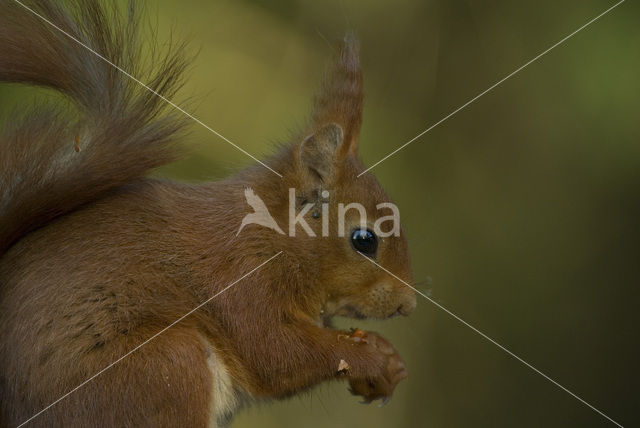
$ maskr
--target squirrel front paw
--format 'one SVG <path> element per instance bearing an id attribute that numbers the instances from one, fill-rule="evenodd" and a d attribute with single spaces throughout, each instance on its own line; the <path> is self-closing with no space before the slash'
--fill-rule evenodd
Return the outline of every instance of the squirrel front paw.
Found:
<path id="1" fill-rule="evenodd" d="M 403 360 L 391 343 L 376 333 L 355 329 L 351 331 L 350 339 L 364 342 L 365 346 L 372 348 L 382 363 L 382 364 L 370 373 L 363 377 L 350 377 L 349 381 L 350 385 L 350 391 L 352 394 L 362 396 L 365 403 L 370 403 L 375 400 L 382 399 L 382 404 L 385 404 L 391 396 L 395 388 L 399 382 L 407 377 L 408 373 Z"/>

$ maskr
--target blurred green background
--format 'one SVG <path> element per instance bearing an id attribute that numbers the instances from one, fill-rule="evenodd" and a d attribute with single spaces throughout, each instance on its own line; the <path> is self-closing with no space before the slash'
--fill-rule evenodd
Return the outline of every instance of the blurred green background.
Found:
<path id="1" fill-rule="evenodd" d="M 400 207 L 412 254 L 415 279 L 431 297 L 626 427 L 640 424 L 638 349 L 640 248 L 640 98 L 640 6 L 629 0 L 373 170 Z M 369 166 L 614 4 L 614 1 L 576 0 L 559 2 L 374 0 L 283 1 L 148 1 L 151 17 L 157 16 L 160 38 L 189 36 L 193 51 L 199 51 L 183 94 L 195 96 L 191 106 L 195 116 L 253 154 L 264 156 L 308 115 L 311 98 L 334 43 L 351 27 L 361 39 L 366 98 L 360 154 Z M 522 427 L 615 426 L 421 297 L 416 312 L 409 317 L 381 323 L 341 321 L 341 326 L 374 329 L 389 337 L 404 357 L 411 373 L 385 408 L 360 405 L 343 384 L 322 385 L 306 395 L 283 402 L 253 407 L 236 417 L 233 427 Z M 187 143 L 194 150 L 187 159 L 163 169 L 161 175 L 194 181 L 221 178 L 252 162 L 249 158 L 196 124 Z M 0 110 L 25 102 L 24 88 L 0 86 Z"/>

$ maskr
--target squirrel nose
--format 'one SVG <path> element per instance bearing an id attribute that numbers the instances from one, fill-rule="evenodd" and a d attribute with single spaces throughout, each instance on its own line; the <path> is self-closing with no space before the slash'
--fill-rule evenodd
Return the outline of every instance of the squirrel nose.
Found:
<path id="1" fill-rule="evenodd" d="M 398 313 L 405 316 L 410 314 L 415 308 L 417 303 L 416 300 L 415 294 L 412 293 L 410 296 L 408 296 L 407 300 L 400 305 L 397 310 L 397 314 Z"/>

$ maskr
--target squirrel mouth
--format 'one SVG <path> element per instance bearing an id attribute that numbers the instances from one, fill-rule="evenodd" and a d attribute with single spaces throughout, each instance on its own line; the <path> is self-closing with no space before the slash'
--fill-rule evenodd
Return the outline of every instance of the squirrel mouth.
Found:
<path id="1" fill-rule="evenodd" d="M 397 316 L 402 315 L 401 311 L 398 309 L 391 313 L 387 315 L 379 316 L 381 315 L 368 315 L 362 312 L 356 308 L 350 305 L 346 305 L 338 310 L 333 314 L 329 315 L 325 314 L 320 316 L 322 326 L 326 328 L 335 329 L 333 322 L 333 317 L 338 316 L 351 319 L 360 320 L 374 319 L 377 320 L 384 320 L 396 317 Z"/>
<path id="2" fill-rule="evenodd" d="M 343 308 L 338 315 L 354 319 L 362 320 L 366 319 L 370 317 L 361 312 L 357 309 L 352 306 L 348 305 Z"/>
<path id="3" fill-rule="evenodd" d="M 349 318 L 361 320 L 367 319 L 386 320 L 403 314 L 400 307 L 388 314 L 384 315 L 377 314 L 373 314 L 367 315 L 351 305 L 347 305 L 341 310 L 336 315 L 343 316 Z"/>

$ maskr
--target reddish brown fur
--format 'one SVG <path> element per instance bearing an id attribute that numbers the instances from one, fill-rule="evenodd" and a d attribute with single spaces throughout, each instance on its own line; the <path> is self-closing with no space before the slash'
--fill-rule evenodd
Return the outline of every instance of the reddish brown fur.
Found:
<path id="1" fill-rule="evenodd" d="M 13 1 L 3 0 L 0 4 L 0 81 L 41 85 L 61 91 L 77 104 L 78 112 L 46 105 L 7 120 L 0 134 L 0 185 L 3 193 L 0 202 L 0 254 L 23 234 L 100 196 L 108 191 L 145 174 L 148 170 L 173 160 L 177 155 L 172 143 L 176 133 L 185 125 L 185 119 L 176 112 L 166 113 L 167 104 L 71 39 Z M 160 64 L 155 70 L 145 70 L 135 61 L 141 46 L 135 42 L 137 30 L 134 7 L 130 8 L 131 18 L 119 17 L 115 7 L 102 7 L 94 1 L 67 0 L 62 2 L 46 1 L 26 2 L 29 6 L 72 36 L 104 55 L 112 62 L 149 83 L 149 88 L 170 97 L 180 85 L 181 73 L 186 64 L 178 49 L 162 57 L 156 56 L 149 61 Z"/>
<path id="2" fill-rule="evenodd" d="M 389 343 L 373 332 L 357 343 L 328 326 L 332 315 L 384 318 L 413 310 L 416 300 L 411 290 L 354 252 L 348 238 L 337 236 L 336 212 L 338 203 L 361 202 L 370 214 L 376 214 L 376 204 L 389 199 L 371 175 L 356 177 L 363 169 L 356 151 L 361 118 L 362 88 L 355 41 L 348 37 L 325 78 L 309 128 L 266 162 L 284 175 L 282 179 L 258 164 L 221 182 L 193 185 L 138 178 L 147 168 L 165 161 L 166 145 L 177 125 L 158 113 L 156 101 L 133 89 L 120 74 L 108 74 L 131 92 L 127 102 L 144 109 L 136 116 L 121 104 L 108 111 L 96 110 L 79 94 L 95 91 L 88 82 L 94 77 L 83 75 L 77 80 L 51 79 L 59 64 L 44 47 L 35 51 L 41 58 L 0 47 L 0 78 L 50 85 L 74 97 L 88 120 L 119 125 L 117 136 L 123 151 L 114 151 L 111 136 L 102 127 L 87 136 L 93 142 L 74 152 L 74 134 L 57 120 L 48 125 L 29 117 L 9 133 L 3 133 L 1 160 L 10 166 L 2 185 L 24 186 L 11 178 L 20 175 L 40 187 L 20 195 L 2 188 L 0 244 L 10 248 L 0 259 L 0 426 L 16 426 L 275 254 L 284 253 L 33 420 L 37 426 L 206 426 L 212 419 L 222 424 L 231 418 L 233 411 L 211 415 L 213 373 L 207 368 L 207 358 L 214 353 L 230 371 L 235 396 L 245 402 L 294 395 L 326 380 L 348 378 L 353 391 L 369 400 L 389 395 L 406 373 L 400 357 Z M 249 225 L 236 237 L 243 216 L 251 211 L 243 198 L 246 187 L 252 187 L 285 232 L 288 221 L 288 188 L 295 188 L 301 201 L 321 204 L 320 190 L 330 190 L 330 237 L 320 237 L 321 219 L 306 218 L 319 237 L 308 237 L 300 228 L 294 238 L 257 225 Z M 383 238 L 375 260 L 409 282 L 410 268 L 405 237 Z M 41 43 L 54 44 L 77 63 L 100 67 L 89 52 L 77 50 L 46 26 L 34 26 Z M 57 152 L 47 145 L 66 148 L 75 155 L 66 167 L 50 177 L 41 177 L 42 170 L 23 160 L 36 158 L 37 165 L 49 165 Z M 28 13 L 7 4 L 0 5 L 1 22 L 36 24 Z M 0 41 L 30 47 L 25 33 L 0 32 Z M 55 21 L 54 6 L 40 0 L 38 9 Z M 108 30 L 105 21 L 91 28 L 93 41 Z M 23 155 L 16 158 L 9 141 L 23 141 Z M 120 43 L 102 46 L 117 58 Z M 338 371 L 340 359 L 349 364 L 346 374 Z M 88 167 L 90 176 L 72 176 Z M 90 2 L 93 15 L 104 10 Z M 145 140 L 155 128 L 165 131 Z M 327 130 L 342 130 L 343 139 Z M 95 129 L 81 121 L 82 129 Z M 73 72 L 89 73 L 79 66 Z M 117 83 L 104 90 L 116 91 Z M 350 215 L 348 225 L 357 223 Z"/>

